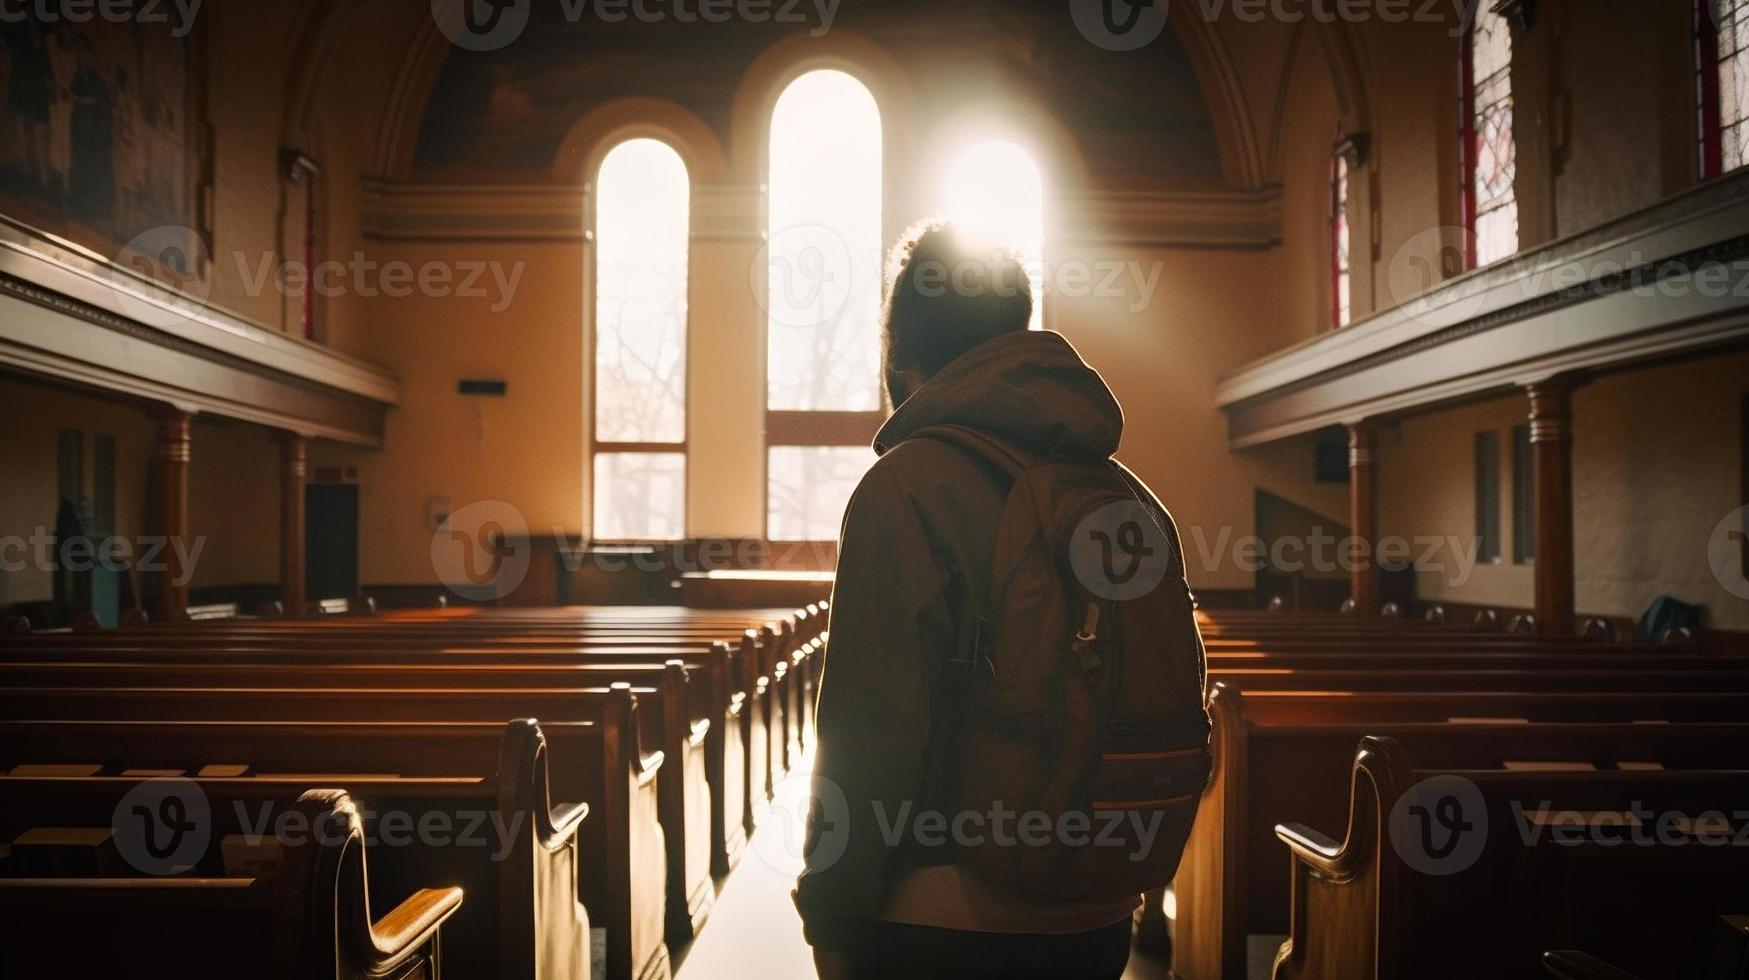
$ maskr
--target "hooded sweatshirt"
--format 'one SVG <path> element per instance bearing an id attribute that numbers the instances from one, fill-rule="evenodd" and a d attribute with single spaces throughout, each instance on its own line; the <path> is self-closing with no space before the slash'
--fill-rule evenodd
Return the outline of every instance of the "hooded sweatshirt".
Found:
<path id="1" fill-rule="evenodd" d="M 1109 458 L 1119 443 L 1123 414 L 1106 384 L 1060 334 L 1020 330 L 991 340 L 960 356 L 920 386 L 880 428 L 873 447 L 879 456 L 850 499 L 842 529 L 817 717 L 818 740 L 806 862 L 794 895 L 810 944 L 854 953 L 878 920 L 980 932 L 1075 933 L 1107 926 L 1130 915 L 1137 902 L 1042 905 L 998 890 L 951 863 L 951 848 L 939 844 L 948 831 L 931 812 L 951 823 L 932 765 L 946 737 L 943 723 L 954 707 L 944 701 L 942 666 L 976 613 L 975 597 L 989 595 L 996 532 L 1011 480 L 996 467 L 949 443 L 916 434 L 932 426 L 951 424 L 975 429 L 1030 457 Z"/>

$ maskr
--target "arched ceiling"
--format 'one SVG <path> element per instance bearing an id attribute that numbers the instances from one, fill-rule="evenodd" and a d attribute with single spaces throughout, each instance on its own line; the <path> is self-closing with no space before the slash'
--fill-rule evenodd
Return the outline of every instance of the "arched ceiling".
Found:
<path id="1" fill-rule="evenodd" d="M 917 97 L 918 122 L 954 118 L 957 106 L 1014 102 L 1031 114 L 1048 113 L 1073 140 L 1091 179 L 1105 186 L 1196 189 L 1250 182 L 1255 168 L 1233 167 L 1236 142 L 1218 131 L 1201 88 L 1206 51 L 1193 56 L 1170 30 L 1136 52 L 1111 52 L 1086 41 L 1076 30 L 1064 5 L 992 0 L 887 0 L 839 5 L 830 29 L 865 36 L 905 72 Z M 406 59 L 430 78 L 403 80 L 409 93 L 400 110 L 417 117 L 384 122 L 404 146 L 378 155 L 385 170 L 423 179 L 542 180 L 550 174 L 556 153 L 578 120 L 603 105 L 634 97 L 661 99 L 682 107 L 710 127 L 732 156 L 736 88 L 764 51 L 810 30 L 797 24 L 640 22 L 630 17 L 613 25 L 588 17 L 569 23 L 560 4 L 536 4 L 527 28 L 515 42 L 497 51 L 478 53 L 454 48 L 435 30 L 423 31 Z"/>

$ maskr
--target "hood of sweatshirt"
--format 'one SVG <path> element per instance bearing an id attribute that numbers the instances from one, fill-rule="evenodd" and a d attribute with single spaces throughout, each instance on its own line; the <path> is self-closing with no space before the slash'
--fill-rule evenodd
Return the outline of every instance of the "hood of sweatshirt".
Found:
<path id="1" fill-rule="evenodd" d="M 994 338 L 961 355 L 924 383 L 892 414 L 876 435 L 873 448 L 880 455 L 920 430 L 945 423 L 969 427 L 1035 456 L 1108 457 L 1115 453 L 1123 425 L 1122 411 L 1104 380 L 1059 333 L 1048 331 L 1019 331 Z"/>

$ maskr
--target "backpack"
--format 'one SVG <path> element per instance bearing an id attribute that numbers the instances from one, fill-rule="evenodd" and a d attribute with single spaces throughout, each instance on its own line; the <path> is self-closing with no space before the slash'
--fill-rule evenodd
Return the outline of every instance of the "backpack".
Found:
<path id="1" fill-rule="evenodd" d="M 1175 525 L 1142 482 L 1114 459 L 1033 459 L 976 430 L 943 424 L 916 434 L 954 445 L 1013 479 L 997 529 L 990 595 L 971 597 L 980 612 L 946 661 L 950 733 L 942 781 L 952 813 L 980 818 L 960 825 L 987 831 L 955 834 L 954 859 L 982 878 L 1026 898 L 1045 901 L 1115 901 L 1167 884 L 1174 876 L 1211 769 L 1210 724 L 1205 704 L 1206 661 Z"/>
<path id="2" fill-rule="evenodd" d="M 1701 608 L 1666 595 L 1656 597 L 1636 626 L 1636 640 L 1641 643 L 1651 644 L 1668 642 L 1669 638 L 1684 628 L 1692 634 L 1699 631 L 1701 624 Z"/>

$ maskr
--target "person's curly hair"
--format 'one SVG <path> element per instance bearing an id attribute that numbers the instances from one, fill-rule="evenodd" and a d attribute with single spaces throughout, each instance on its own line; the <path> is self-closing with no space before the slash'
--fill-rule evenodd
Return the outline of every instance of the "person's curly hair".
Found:
<path id="1" fill-rule="evenodd" d="M 978 241 L 952 224 L 932 218 L 910 226 L 889 252 L 886 270 L 887 294 L 882 320 L 883 365 L 889 377 L 898 369 L 915 368 L 928 377 L 971 349 L 1001 334 L 1027 329 L 1033 311 L 1032 283 L 1018 252 L 1003 246 Z"/>

